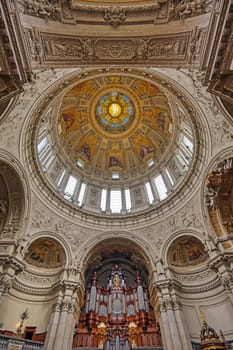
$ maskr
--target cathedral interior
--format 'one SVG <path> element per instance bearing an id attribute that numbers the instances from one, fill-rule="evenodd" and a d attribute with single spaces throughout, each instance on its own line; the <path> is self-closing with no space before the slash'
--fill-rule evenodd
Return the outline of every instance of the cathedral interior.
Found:
<path id="1" fill-rule="evenodd" d="M 124 350 L 208 350 L 233 349 L 233 0 L 81 0 L 0 0 L 0 350 L 79 350 L 83 349 Z"/>

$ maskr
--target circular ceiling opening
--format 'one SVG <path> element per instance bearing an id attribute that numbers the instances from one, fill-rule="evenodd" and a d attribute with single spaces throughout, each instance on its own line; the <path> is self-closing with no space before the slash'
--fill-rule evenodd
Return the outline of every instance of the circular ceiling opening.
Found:
<path id="1" fill-rule="evenodd" d="M 134 105 L 131 99 L 125 94 L 118 91 L 111 91 L 104 94 L 99 100 L 96 105 L 95 113 L 95 117 L 100 127 L 105 131 L 112 133 L 120 133 L 126 131 L 135 119 L 135 110 Z"/>

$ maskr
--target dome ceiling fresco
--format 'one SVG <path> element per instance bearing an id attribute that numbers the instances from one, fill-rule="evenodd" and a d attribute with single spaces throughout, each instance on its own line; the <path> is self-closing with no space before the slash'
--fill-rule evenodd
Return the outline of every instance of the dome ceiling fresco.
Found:
<path id="1" fill-rule="evenodd" d="M 154 163 L 158 162 L 168 149 L 171 143 L 173 126 L 171 112 L 166 95 L 154 84 L 145 80 L 133 77 L 116 75 L 110 75 L 103 77 L 97 77 L 79 83 L 65 94 L 59 113 L 58 133 L 60 141 L 73 161 L 82 163 L 84 168 L 90 167 L 106 173 L 117 171 L 122 174 L 131 172 L 134 168 L 147 167 L 150 159 Z"/>
<path id="2" fill-rule="evenodd" d="M 198 150 L 195 140 L 195 133 L 202 129 L 193 128 L 193 118 L 197 117 L 181 93 L 170 91 L 171 84 L 168 89 L 162 75 L 158 80 L 154 75 L 146 76 L 139 70 L 132 69 L 128 72 L 118 68 L 112 68 L 107 71 L 97 70 L 91 70 L 86 74 L 79 74 L 75 73 L 73 78 L 53 87 L 48 98 L 41 100 L 41 104 L 47 104 L 42 115 L 35 114 L 37 128 L 36 133 L 31 136 L 36 144 L 34 160 L 39 163 L 42 178 L 46 178 L 54 197 L 65 200 L 76 211 L 80 210 L 103 215 L 127 215 L 140 212 L 148 208 L 158 207 L 170 197 L 174 197 L 179 187 L 186 183 L 185 178 L 189 176 L 190 167 L 196 166 L 194 156 Z"/>

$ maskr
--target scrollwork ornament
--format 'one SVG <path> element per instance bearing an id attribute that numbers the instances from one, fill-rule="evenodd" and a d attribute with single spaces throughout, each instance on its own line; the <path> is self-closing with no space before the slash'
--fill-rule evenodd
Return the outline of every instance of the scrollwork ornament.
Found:
<path id="1" fill-rule="evenodd" d="M 68 313 L 72 313 L 76 312 L 76 306 L 74 301 L 71 301 L 69 304 L 68 309 Z"/>
<path id="2" fill-rule="evenodd" d="M 66 300 L 64 300 L 61 305 L 61 309 L 62 313 L 63 311 L 68 312 L 70 308 L 70 301 Z"/>
<path id="3" fill-rule="evenodd" d="M 233 274 L 232 272 L 230 273 L 222 279 L 222 284 L 226 290 L 231 291 L 229 292 L 233 293 Z"/>
<path id="4" fill-rule="evenodd" d="M 159 303 L 158 307 L 160 312 L 166 312 L 166 303 L 163 301 Z"/>
<path id="5" fill-rule="evenodd" d="M 173 301 L 169 299 L 167 299 L 165 300 L 166 310 L 173 310 Z"/>
<path id="6" fill-rule="evenodd" d="M 2 232 L 1 235 L 4 238 L 15 238 L 16 234 L 18 229 L 15 227 L 9 226 L 11 227 L 5 227 Z"/>
<path id="7" fill-rule="evenodd" d="M 173 309 L 176 310 L 181 310 L 182 306 L 181 302 L 177 300 L 174 300 L 173 303 Z"/>
<path id="8" fill-rule="evenodd" d="M 61 310 L 61 302 L 60 301 L 56 301 L 53 305 L 52 308 L 54 312 L 60 312 Z"/>
<path id="9" fill-rule="evenodd" d="M 120 23 L 125 21 L 127 17 L 126 14 L 126 10 L 117 6 L 115 6 L 105 9 L 103 18 L 106 22 L 110 23 L 113 27 L 117 27 Z"/>

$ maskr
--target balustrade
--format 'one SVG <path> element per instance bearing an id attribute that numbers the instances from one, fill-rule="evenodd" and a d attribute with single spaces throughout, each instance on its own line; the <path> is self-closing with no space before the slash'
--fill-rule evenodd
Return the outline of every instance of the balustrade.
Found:
<path id="1" fill-rule="evenodd" d="M 40 342 L 36 342 L 31 340 L 17 338 L 9 336 L 4 335 L 0 335 L 0 350 L 10 350 L 12 346 L 14 349 L 27 350 L 43 350 L 44 348 L 44 344 Z"/>

